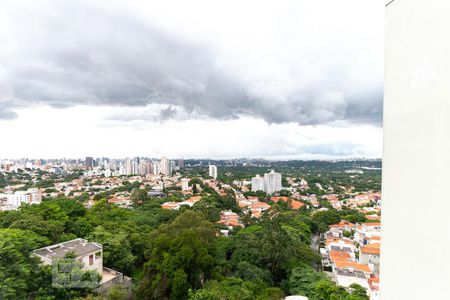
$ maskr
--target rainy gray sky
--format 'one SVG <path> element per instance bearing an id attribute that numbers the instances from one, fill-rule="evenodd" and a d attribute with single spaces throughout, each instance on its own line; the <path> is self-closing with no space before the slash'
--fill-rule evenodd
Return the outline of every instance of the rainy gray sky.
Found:
<path id="1" fill-rule="evenodd" d="M 304 158 L 381 157 L 382 124 L 384 7 L 382 2 L 374 0 L 312 1 L 87 1 L 18 1 L 0 2 L 0 131 L 1 137 L 0 157 L 82 157 L 87 155 L 120 157 L 137 155 L 152 156 L 228 158 L 235 157 L 262 157 L 275 159 Z"/>

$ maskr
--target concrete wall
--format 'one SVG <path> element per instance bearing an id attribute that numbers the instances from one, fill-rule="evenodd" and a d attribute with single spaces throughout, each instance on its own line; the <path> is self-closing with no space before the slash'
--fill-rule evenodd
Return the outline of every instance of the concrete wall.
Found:
<path id="1" fill-rule="evenodd" d="M 103 264 L 102 259 L 103 261 L 103 255 L 102 251 L 96 251 L 89 254 L 83 256 L 77 257 L 77 260 L 81 260 L 84 266 L 84 270 L 94 271 L 94 270 L 101 275 L 103 271 Z M 89 256 L 93 254 L 93 263 L 91 266 L 89 263 Z M 94 253 L 101 253 L 101 256 L 97 257 Z"/>
<path id="2" fill-rule="evenodd" d="M 450 244 L 450 198 L 447 191 L 450 185 L 450 0 L 393 0 L 386 7 L 385 97 L 384 106 L 383 200 L 381 264 L 381 278 L 380 295 L 382 300 L 409 299 L 450 299 L 450 262 L 447 258 Z"/>

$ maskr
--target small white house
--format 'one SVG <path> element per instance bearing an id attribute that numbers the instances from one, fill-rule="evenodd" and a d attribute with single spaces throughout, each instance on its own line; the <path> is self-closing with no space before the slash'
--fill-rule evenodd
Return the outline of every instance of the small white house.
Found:
<path id="1" fill-rule="evenodd" d="M 127 288 L 131 288 L 131 278 L 125 276 L 121 273 L 103 266 L 103 248 L 101 244 L 93 242 L 89 242 L 84 239 L 79 238 L 45 247 L 33 251 L 33 255 L 38 256 L 44 265 L 51 265 L 61 259 L 64 259 L 68 253 L 74 254 L 77 261 L 83 265 L 82 269 L 86 271 L 96 271 L 101 276 L 101 280 L 96 288 L 98 292 L 102 293 L 107 291 L 111 286 L 118 284 L 122 285 Z"/>

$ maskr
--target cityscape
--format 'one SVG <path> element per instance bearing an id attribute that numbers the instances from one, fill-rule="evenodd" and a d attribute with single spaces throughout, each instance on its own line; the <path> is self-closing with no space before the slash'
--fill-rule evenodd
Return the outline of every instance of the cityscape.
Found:
<path id="1" fill-rule="evenodd" d="M 160 158 L 140 157 L 117 159 L 87 157 L 83 159 L 34 159 L 0 160 L 0 218 L 2 226 L 40 236 L 47 242 L 38 244 L 29 255 L 38 258 L 43 269 L 67 258 L 67 253 L 73 251 L 82 271 L 95 275 L 96 281 L 90 285 L 83 285 L 79 295 L 94 293 L 108 296 L 137 297 L 147 289 L 146 281 L 155 279 L 147 275 L 145 260 L 153 258 L 142 252 L 143 247 L 157 247 L 150 238 L 171 222 L 180 223 L 188 233 L 200 218 L 207 222 L 216 246 L 234 244 L 223 258 L 210 254 L 217 268 L 230 264 L 234 287 L 232 293 L 250 292 L 249 298 L 274 299 L 290 294 L 305 295 L 315 300 L 324 284 L 332 294 L 359 296 L 354 299 L 378 299 L 379 283 L 381 232 L 381 160 L 373 159 L 366 160 L 354 159 L 327 161 L 271 161 L 259 159 L 212 160 L 171 159 L 164 156 Z M 288 257 L 278 257 L 280 265 L 266 272 L 258 251 L 264 251 L 266 255 L 286 254 Z M 227 293 L 217 281 L 210 279 L 214 287 L 189 292 L 189 298 L 196 299 L 202 293 Z M 52 281 L 52 289 L 80 289 L 80 281 L 67 283 L 67 278 L 63 277 L 60 282 Z M 267 234 L 276 235 L 277 241 L 265 236 L 274 248 L 267 251 L 261 238 Z M 285 288 L 269 288 L 277 280 L 287 280 Z M 251 291 L 251 283 L 260 288 L 266 286 L 263 292 Z M 269 277 L 265 283 L 261 277 L 265 271 Z M 254 270 L 244 276 L 246 267 Z M 68 218 L 61 222 L 61 213 Z M 253 272 L 263 272 L 255 278 Z M 312 281 L 306 286 L 304 280 Z M 290 268 L 290 275 L 284 273 Z"/>
<path id="2" fill-rule="evenodd" d="M 395 151 L 384 146 L 385 120 L 391 120 L 396 135 L 406 127 L 396 116 L 412 112 L 421 101 L 403 104 L 400 111 L 385 114 L 384 102 L 385 20 L 386 7 L 381 1 L 287 0 L 272 1 L 141 0 L 17 0 L 0 2 L 0 300 L 382 300 L 387 269 L 402 263 L 402 278 L 409 278 L 411 287 L 420 281 L 406 274 L 417 265 L 397 257 L 392 264 L 385 265 L 386 246 L 405 241 L 406 222 L 393 229 L 393 211 L 385 208 L 416 197 L 391 196 L 416 190 L 407 187 L 398 191 L 395 185 L 413 174 L 414 159 L 386 158 L 385 153 L 415 153 L 428 147 L 408 147 L 401 140 L 429 134 L 415 123 L 416 133 L 389 138 L 405 148 Z M 407 61 L 408 54 L 425 48 L 426 42 L 391 59 L 403 70 L 412 70 L 412 76 L 401 73 L 388 76 L 412 88 L 418 97 L 442 69 L 428 70 L 434 62 L 425 55 L 415 65 Z M 414 35 L 394 29 L 403 42 Z M 425 248 L 442 237 L 430 233 Z M 402 170 L 385 171 L 394 163 L 403 164 Z M 390 98 L 402 98 L 403 92 L 390 92 Z M 402 13 L 396 12 L 400 22 L 391 25 L 405 24 Z M 416 175 L 409 182 L 427 179 Z M 430 133 L 428 139 L 435 141 L 439 138 Z"/>
<path id="3" fill-rule="evenodd" d="M 448 233 L 450 201 L 446 199 L 450 145 L 449 59 L 450 1 L 390 0 L 315 0 L 241 1 L 179 0 L 17 0 L 0 2 L 0 300 L 450 300 L 450 260 L 446 259 L 450 241 Z"/>

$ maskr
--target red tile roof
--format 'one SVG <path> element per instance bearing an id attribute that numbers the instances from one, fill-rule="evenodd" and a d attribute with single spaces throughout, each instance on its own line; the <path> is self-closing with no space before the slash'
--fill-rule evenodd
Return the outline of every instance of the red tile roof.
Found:
<path id="1" fill-rule="evenodd" d="M 270 200 L 276 203 L 280 201 L 286 202 L 290 202 L 290 208 L 295 209 L 299 209 L 305 205 L 304 203 L 296 200 L 294 200 L 285 196 L 274 196 L 270 198 Z"/>
<path id="2" fill-rule="evenodd" d="M 380 244 L 378 243 L 373 243 L 375 244 L 371 244 L 363 246 L 360 249 L 361 253 L 367 254 L 380 255 Z"/>
<path id="3" fill-rule="evenodd" d="M 371 271 L 368 265 L 362 264 L 353 261 L 349 261 L 337 260 L 339 261 L 335 261 L 335 265 L 337 268 L 341 268 L 346 269 L 353 268 L 354 270 L 358 270 L 367 273 L 371 273 Z"/>
<path id="4" fill-rule="evenodd" d="M 348 252 L 336 251 L 330 251 L 330 260 L 334 262 L 341 261 L 347 261 L 351 259 L 351 257 L 349 253 Z"/>

